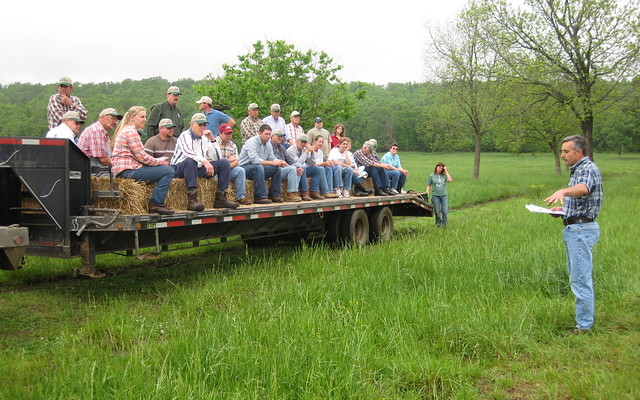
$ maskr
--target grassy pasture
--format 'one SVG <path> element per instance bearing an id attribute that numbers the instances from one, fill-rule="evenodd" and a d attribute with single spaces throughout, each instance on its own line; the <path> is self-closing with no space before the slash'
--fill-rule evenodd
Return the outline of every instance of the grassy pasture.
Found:
<path id="1" fill-rule="evenodd" d="M 589 336 L 565 338 L 562 334 L 573 325 L 573 297 L 569 290 L 559 220 L 525 211 L 524 203 L 544 204 L 540 200 L 568 182 L 568 174 L 554 176 L 552 158 L 546 155 L 483 154 L 480 180 L 471 180 L 473 154 L 431 154 L 403 152 L 403 166 L 411 171 L 407 188 L 421 191 L 436 162 L 445 161 L 455 181 L 450 184 L 450 227 L 438 230 L 431 218 L 398 218 L 394 240 L 362 248 L 331 248 L 312 243 L 253 250 L 238 244 L 188 250 L 141 262 L 115 256 L 98 256 L 98 264 L 111 276 L 97 281 L 68 279 L 71 272 L 81 261 L 30 258 L 24 270 L 0 273 L 0 399 L 295 399 L 633 399 L 640 398 L 640 257 L 638 252 L 640 179 L 639 156 L 596 155 L 596 161 L 604 175 L 605 197 L 600 223 L 602 234 L 595 251 L 597 327 Z"/>

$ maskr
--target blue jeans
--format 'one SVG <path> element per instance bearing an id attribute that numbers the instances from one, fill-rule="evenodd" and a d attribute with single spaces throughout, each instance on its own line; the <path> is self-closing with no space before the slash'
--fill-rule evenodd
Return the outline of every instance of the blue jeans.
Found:
<path id="1" fill-rule="evenodd" d="M 567 262 L 571 289 L 576 298 L 575 302 L 576 324 L 577 329 L 592 329 L 595 319 L 595 296 L 592 277 L 593 260 L 592 249 L 598 241 L 600 231 L 597 222 L 574 224 L 566 226 L 563 231 L 563 236 L 566 248 Z"/>
<path id="2" fill-rule="evenodd" d="M 448 223 L 448 196 L 440 196 L 432 195 L 432 202 L 434 206 L 434 210 L 436 219 L 436 224 L 439 226 L 446 226 Z"/>
<path id="3" fill-rule="evenodd" d="M 245 186 L 246 177 L 245 173 L 245 169 L 241 167 L 233 167 L 230 172 L 230 181 L 233 181 L 235 183 L 235 187 L 236 199 L 240 200 L 246 197 Z"/>
<path id="4" fill-rule="evenodd" d="M 254 164 L 248 164 L 241 167 L 245 169 L 246 177 L 254 182 L 254 199 L 262 199 L 267 197 L 266 185 L 265 184 L 265 179 L 271 178 L 271 182 L 269 192 L 270 197 L 281 197 L 281 171 L 280 167 L 258 165 Z"/>
<path id="5" fill-rule="evenodd" d="M 341 165 L 333 166 L 333 188 L 343 188 L 352 189 L 350 184 L 352 181 L 354 172 L 353 168 L 349 167 L 345 167 Z"/>
<path id="6" fill-rule="evenodd" d="M 153 191 L 149 202 L 154 205 L 159 206 L 163 206 L 172 180 L 175 173 L 173 166 L 147 166 L 145 165 L 138 169 L 130 169 L 119 172 L 118 177 L 123 178 L 130 179 L 147 183 L 157 183 Z"/>
<path id="7" fill-rule="evenodd" d="M 291 193 L 298 191 L 298 186 L 300 178 L 297 174 L 297 170 L 295 166 L 289 166 L 285 167 L 281 167 L 281 180 L 287 180 L 287 192 Z"/>
<path id="8" fill-rule="evenodd" d="M 372 178 L 375 189 L 382 188 L 389 188 L 389 180 L 386 175 L 384 169 L 379 167 L 370 166 L 365 168 L 365 170 L 368 174 L 368 176 Z"/>
<path id="9" fill-rule="evenodd" d="M 326 183 L 325 171 L 324 167 L 311 166 L 307 166 L 304 168 L 304 172 L 303 176 L 305 176 L 304 183 L 302 177 L 300 183 L 300 191 L 307 191 L 307 186 L 306 177 L 311 178 L 310 186 L 309 190 L 313 192 L 320 190 L 323 194 L 328 192 L 329 190 Z"/>
<path id="10" fill-rule="evenodd" d="M 387 178 L 391 183 L 391 188 L 395 189 L 399 192 L 404 186 L 406 181 L 406 177 L 402 172 L 395 170 L 385 170 L 385 175 L 386 173 Z"/>
<path id="11" fill-rule="evenodd" d="M 173 166 L 175 169 L 175 178 L 184 178 L 187 189 L 197 188 L 197 178 L 202 178 L 209 179 L 214 177 L 212 176 L 207 175 L 205 166 L 198 167 L 198 164 L 194 159 L 188 158 Z M 230 164 L 228 160 L 223 158 L 219 160 L 210 162 L 214 169 L 214 175 L 218 175 L 217 191 L 223 191 L 227 189 L 230 181 L 229 175 L 230 171 Z"/>
<path id="12" fill-rule="evenodd" d="M 324 171 L 325 180 L 327 191 L 325 192 L 322 193 L 332 192 L 333 190 L 333 167 L 323 166 Z M 321 189 L 322 191 L 322 186 Z"/>

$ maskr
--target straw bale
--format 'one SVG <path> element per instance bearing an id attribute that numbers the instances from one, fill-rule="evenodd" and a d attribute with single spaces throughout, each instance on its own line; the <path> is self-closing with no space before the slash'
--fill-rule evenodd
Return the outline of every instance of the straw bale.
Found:
<path id="1" fill-rule="evenodd" d="M 103 208 L 120 209 L 125 214 L 146 214 L 148 211 L 148 202 L 153 188 L 141 182 L 130 179 L 114 178 L 114 189 L 120 191 L 122 195 L 120 198 L 96 198 L 92 199 L 92 206 L 96 208 Z M 110 189 L 110 182 L 108 177 L 91 177 L 92 190 L 97 190 L 104 191 Z"/>

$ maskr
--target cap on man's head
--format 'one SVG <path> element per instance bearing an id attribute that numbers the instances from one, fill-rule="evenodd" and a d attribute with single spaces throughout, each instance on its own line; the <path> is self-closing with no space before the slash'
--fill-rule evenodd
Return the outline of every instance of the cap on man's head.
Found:
<path id="1" fill-rule="evenodd" d="M 201 113 L 196 113 L 192 116 L 191 121 L 193 124 L 194 122 L 199 124 L 204 123 L 208 122 L 207 121 L 205 114 Z"/>
<path id="2" fill-rule="evenodd" d="M 281 108 L 279 104 L 275 104 L 275 103 L 271 105 L 271 111 L 281 111 Z"/>
<path id="3" fill-rule="evenodd" d="M 212 103 L 212 99 L 210 97 L 206 96 L 203 96 L 200 98 L 201 99 L 195 102 L 199 104 L 203 103 L 206 103 L 211 105 Z"/>
<path id="4" fill-rule="evenodd" d="M 314 119 L 314 123 L 323 122 L 323 119 L 319 117 L 317 117 Z"/>
<path id="5" fill-rule="evenodd" d="M 290 117 L 299 116 L 300 116 L 300 112 L 294 110 L 291 114 Z"/>
<path id="6" fill-rule="evenodd" d="M 161 119 L 158 126 L 161 127 L 170 128 L 177 127 L 172 121 L 172 120 L 168 118 Z"/>
<path id="7" fill-rule="evenodd" d="M 70 119 L 80 123 L 83 124 L 86 122 L 82 119 L 81 120 L 80 114 L 76 111 L 68 111 L 63 115 L 62 120 L 66 120 Z"/>
<path id="8" fill-rule="evenodd" d="M 167 93 L 167 94 L 180 95 L 181 95 L 180 89 L 176 86 L 172 86 L 168 88 Z"/>
<path id="9" fill-rule="evenodd" d="M 275 129 L 274 131 L 273 129 L 272 135 L 275 136 L 283 137 L 284 135 L 284 133 L 282 129 Z"/>
<path id="10" fill-rule="evenodd" d="M 221 124 L 219 128 L 219 133 L 233 133 L 233 129 L 230 125 L 226 124 Z"/>
<path id="11" fill-rule="evenodd" d="M 259 108 L 259 107 L 257 103 L 251 103 L 250 105 L 249 103 L 248 110 L 260 109 Z"/>
<path id="12" fill-rule="evenodd" d="M 61 86 L 73 86 L 73 83 L 70 77 L 64 76 L 59 79 L 58 85 Z"/>
<path id="13" fill-rule="evenodd" d="M 117 117 L 118 120 L 122 120 L 123 118 L 123 116 L 117 112 L 114 108 L 107 108 L 103 110 L 100 112 L 99 117 L 106 115 L 114 116 Z"/>
<path id="14" fill-rule="evenodd" d="M 373 146 L 377 148 L 377 140 L 372 138 L 373 139 L 369 139 L 369 143 L 370 141 L 373 145 Z"/>
<path id="15" fill-rule="evenodd" d="M 308 141 L 307 137 L 304 135 L 301 136 L 297 138 L 299 139 L 296 139 L 300 141 L 300 142 L 307 143 Z"/>
<path id="16" fill-rule="evenodd" d="M 377 146 L 375 143 L 370 140 L 364 142 L 364 147 L 366 147 L 370 149 L 370 150 L 374 150 Z"/>

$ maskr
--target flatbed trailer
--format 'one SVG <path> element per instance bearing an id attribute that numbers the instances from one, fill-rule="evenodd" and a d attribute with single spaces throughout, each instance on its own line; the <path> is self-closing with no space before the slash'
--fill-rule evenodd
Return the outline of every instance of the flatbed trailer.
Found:
<path id="1" fill-rule="evenodd" d="M 419 194 L 407 194 L 342 198 L 300 202 L 242 206 L 236 209 L 209 209 L 199 212 L 177 210 L 174 215 L 142 214 L 123 214 L 121 210 L 92 207 L 92 198 L 121 195 L 112 188 L 106 191 L 92 190 L 90 160 L 72 143 L 65 139 L 17 138 L 0 138 L 0 225 L 17 229 L 28 229 L 28 237 L 20 241 L 27 255 L 64 258 L 83 257 L 83 268 L 79 273 L 96 270 L 96 255 L 121 252 L 139 258 L 172 250 L 172 245 L 187 243 L 194 247 L 218 238 L 223 242 L 237 237 L 249 244 L 271 243 L 279 238 L 302 238 L 311 233 L 320 233 L 327 242 L 352 243 L 361 247 L 371 241 L 391 239 L 393 232 L 393 216 L 432 216 L 431 205 Z M 6 245 L 0 244 L 1 249 L 14 252 L 11 256 L 0 259 L 0 269 L 16 269 L 15 243 Z"/>

